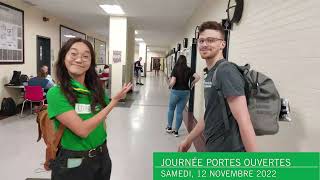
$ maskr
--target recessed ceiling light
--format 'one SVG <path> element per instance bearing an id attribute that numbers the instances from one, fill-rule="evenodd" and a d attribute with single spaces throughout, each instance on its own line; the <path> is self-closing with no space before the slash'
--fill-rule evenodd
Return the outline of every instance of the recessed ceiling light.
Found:
<path id="1" fill-rule="evenodd" d="M 136 41 L 145 41 L 141 38 L 135 38 Z"/>
<path id="2" fill-rule="evenodd" d="M 135 32 L 136 36 L 138 33 L 138 31 L 136 29 Z"/>
<path id="3" fill-rule="evenodd" d="M 75 38 L 77 36 L 71 35 L 64 35 L 65 37 L 70 38 Z"/>
<path id="4" fill-rule="evenodd" d="M 104 4 L 106 5 L 99 5 L 105 12 L 111 15 L 123 15 L 125 14 L 121 7 L 118 5 L 108 5 Z"/>

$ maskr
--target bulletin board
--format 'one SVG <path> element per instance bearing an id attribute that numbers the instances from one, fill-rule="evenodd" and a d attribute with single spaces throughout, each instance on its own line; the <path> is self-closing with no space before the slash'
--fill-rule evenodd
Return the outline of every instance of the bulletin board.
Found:
<path id="1" fill-rule="evenodd" d="M 96 56 L 96 64 L 98 65 L 102 65 L 106 64 L 106 44 L 105 42 L 98 39 L 94 39 L 94 44 Z"/>
<path id="2" fill-rule="evenodd" d="M 71 38 L 79 37 L 83 39 L 86 39 L 86 34 L 83 33 L 67 27 L 62 25 L 60 25 L 60 47 L 62 47 L 64 43 L 68 41 Z"/>
<path id="3" fill-rule="evenodd" d="M 0 2 L 0 64 L 24 64 L 24 11 Z"/>
<path id="4" fill-rule="evenodd" d="M 94 38 L 90 36 L 87 36 L 87 40 L 90 42 L 94 49 L 95 46 L 94 45 Z"/>

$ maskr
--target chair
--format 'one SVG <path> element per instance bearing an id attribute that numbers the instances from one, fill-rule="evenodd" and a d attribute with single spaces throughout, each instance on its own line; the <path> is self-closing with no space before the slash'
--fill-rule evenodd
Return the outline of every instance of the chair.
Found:
<path id="1" fill-rule="evenodd" d="M 24 108 L 24 105 L 26 101 L 30 101 L 30 105 L 31 113 L 32 115 L 32 102 L 39 102 L 43 103 L 40 105 L 44 105 L 44 103 L 46 99 L 44 96 L 44 91 L 42 87 L 40 86 L 25 86 L 24 100 L 23 103 L 20 116 L 22 117 L 23 112 Z"/>

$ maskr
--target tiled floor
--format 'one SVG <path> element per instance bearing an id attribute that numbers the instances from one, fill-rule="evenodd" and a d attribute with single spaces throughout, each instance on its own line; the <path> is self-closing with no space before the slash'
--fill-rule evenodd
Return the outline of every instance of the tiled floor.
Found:
<path id="1" fill-rule="evenodd" d="M 151 72 L 144 80 L 144 86 L 136 86 L 133 91 L 137 92 L 135 100 L 130 108 L 122 107 L 115 108 L 107 119 L 108 133 L 108 145 L 113 165 L 111 180 L 152 180 L 152 156 L 153 152 L 173 152 L 177 150 L 177 145 L 185 136 L 187 132 L 183 124 L 180 131 L 181 136 L 177 138 L 165 132 L 169 91 L 164 76 L 154 77 Z M 34 115 L 30 115 L 21 119 L 17 115 L 0 121 L 0 180 L 24 180 L 27 178 L 50 178 L 50 172 L 45 172 L 41 170 L 44 157 L 44 142 L 36 143 L 37 135 L 37 126 Z M 193 146 L 190 151 L 195 151 Z"/>

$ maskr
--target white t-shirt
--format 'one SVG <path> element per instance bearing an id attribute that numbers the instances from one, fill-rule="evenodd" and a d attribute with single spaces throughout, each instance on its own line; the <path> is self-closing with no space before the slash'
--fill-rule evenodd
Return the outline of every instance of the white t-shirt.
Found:
<path id="1" fill-rule="evenodd" d="M 51 75 L 48 74 L 46 77 L 46 79 L 48 79 L 50 84 L 54 84 L 52 85 L 56 84 L 54 83 L 52 78 Z"/>

